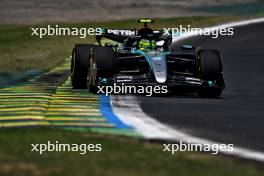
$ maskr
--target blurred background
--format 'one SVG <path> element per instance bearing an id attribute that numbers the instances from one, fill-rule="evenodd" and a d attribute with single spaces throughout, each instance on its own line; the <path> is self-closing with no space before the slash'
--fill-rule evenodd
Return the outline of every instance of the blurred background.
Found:
<path id="1" fill-rule="evenodd" d="M 71 20 L 72 21 L 100 21 L 117 20 L 144 17 L 154 17 L 163 18 L 185 16 L 193 16 L 197 15 L 201 16 L 230 14 L 249 15 L 264 15 L 263 8 L 264 10 L 264 2 L 261 0 L 142 0 L 138 1 L 128 0 L 75 0 L 77 1 L 69 0 L 28 0 L 24 1 L 18 0 L 0 0 L 0 23 L 33 23 L 46 21 L 59 22 Z"/>

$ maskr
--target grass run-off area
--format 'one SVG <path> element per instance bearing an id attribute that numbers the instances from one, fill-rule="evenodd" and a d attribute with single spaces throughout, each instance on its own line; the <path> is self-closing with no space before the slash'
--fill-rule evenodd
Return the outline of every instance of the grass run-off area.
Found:
<path id="1" fill-rule="evenodd" d="M 125 176 L 173 176 L 171 175 L 183 176 L 262 176 L 264 172 L 264 168 L 257 164 L 246 161 L 242 161 L 238 159 L 202 153 L 188 152 L 177 152 L 174 156 L 167 152 L 162 152 L 163 148 L 162 144 L 145 142 L 135 139 L 131 139 L 109 136 L 103 136 L 95 134 L 82 132 L 75 132 L 63 130 L 47 129 L 37 129 L 18 129 L 0 130 L 0 175 L 21 176 L 38 175 L 83 176 Z M 46 152 L 41 155 L 37 152 L 31 152 L 31 144 L 47 144 L 48 140 L 54 143 L 57 141 L 61 144 L 102 144 L 102 152 L 88 152 L 84 155 L 80 155 L 79 152 Z"/>
<path id="2" fill-rule="evenodd" d="M 207 153 L 183 152 L 178 152 L 174 155 L 162 151 L 163 147 L 161 143 L 153 143 L 132 138 L 113 136 L 105 136 L 88 132 L 70 131 L 60 129 L 44 128 L 27 128 L 17 129 L 0 129 L 0 175 L 21 176 L 35 175 L 38 176 L 46 175 L 81 176 L 142 176 L 173 176 L 171 175 L 183 176 L 263 176 L 264 170 L 261 164 L 221 155 L 212 155 Z M 92 36 L 85 39 L 80 39 L 79 36 L 46 36 L 41 39 L 36 36 L 31 36 L 31 27 L 45 27 L 49 24 L 39 24 L 35 25 L 0 25 L 0 74 L 18 76 L 30 70 L 37 70 L 37 73 L 44 72 L 62 63 L 70 54 L 75 43 L 83 43 L 96 42 Z M 103 151 L 99 152 L 89 152 L 85 155 L 81 155 L 77 152 L 51 152 L 41 155 L 36 152 L 31 152 L 31 144 L 47 143 L 48 141 L 73 144 L 102 144 Z M 191 17 L 167 19 L 156 19 L 154 24 L 150 24 L 156 29 L 167 27 L 178 27 L 180 24 L 184 26 L 191 25 L 192 27 L 203 26 L 208 26 L 229 21 L 235 21 L 241 17 L 227 16 L 219 17 Z M 134 28 L 139 28 L 143 24 L 138 24 L 136 20 L 128 20 L 103 23 L 94 23 L 96 22 L 59 24 L 62 27 L 97 27 L 125 29 Z"/>

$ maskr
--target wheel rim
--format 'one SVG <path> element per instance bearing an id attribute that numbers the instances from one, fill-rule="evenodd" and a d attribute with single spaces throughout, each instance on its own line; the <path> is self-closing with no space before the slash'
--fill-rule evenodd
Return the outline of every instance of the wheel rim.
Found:
<path id="1" fill-rule="evenodd" d="M 87 87 L 90 89 L 96 86 L 97 80 L 97 66 L 95 60 L 91 58 L 90 61 L 88 74 L 88 78 L 86 79 L 88 79 L 87 83 L 88 83 Z"/>

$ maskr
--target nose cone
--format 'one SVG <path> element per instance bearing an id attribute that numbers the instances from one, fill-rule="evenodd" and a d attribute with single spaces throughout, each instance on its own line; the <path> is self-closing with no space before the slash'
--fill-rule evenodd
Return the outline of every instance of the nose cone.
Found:
<path id="1" fill-rule="evenodd" d="M 155 79 L 157 82 L 158 83 L 165 83 L 167 79 L 167 72 L 166 57 L 164 56 L 155 56 L 157 57 L 152 57 L 151 59 L 153 74 L 154 72 Z"/>

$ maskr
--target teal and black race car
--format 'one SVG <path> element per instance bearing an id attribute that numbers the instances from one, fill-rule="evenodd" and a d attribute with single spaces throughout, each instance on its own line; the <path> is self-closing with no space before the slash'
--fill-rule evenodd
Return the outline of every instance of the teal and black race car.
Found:
<path id="1" fill-rule="evenodd" d="M 138 21 L 144 23 L 144 27 L 138 30 L 122 30 L 104 29 L 101 35 L 96 35 L 97 44 L 76 44 L 72 52 L 71 75 L 73 88 L 80 89 L 84 89 L 88 88 L 91 92 L 95 92 L 97 86 L 104 85 L 120 84 L 133 85 L 166 85 L 171 91 L 184 90 L 197 92 L 201 97 L 219 97 L 225 86 L 222 70 L 222 59 L 219 51 L 215 49 L 208 49 L 200 47 L 195 48 L 188 45 L 184 45 L 176 52 L 174 47 L 173 52 L 171 47 L 172 39 L 172 35 L 167 35 L 161 30 L 152 30 L 147 24 L 153 22 L 153 20 L 146 19 Z M 103 39 L 107 39 L 119 43 L 119 45 L 110 42 L 102 44 Z"/>

